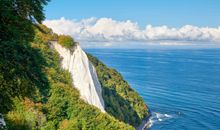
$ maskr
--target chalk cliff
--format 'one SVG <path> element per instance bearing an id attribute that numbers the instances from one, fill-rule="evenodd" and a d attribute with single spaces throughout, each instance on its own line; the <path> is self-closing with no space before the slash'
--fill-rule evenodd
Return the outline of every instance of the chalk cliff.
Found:
<path id="1" fill-rule="evenodd" d="M 61 65 L 62 63 L 62 68 L 68 70 L 71 74 L 73 82 L 74 87 L 76 87 L 79 91 L 82 99 L 83 99 L 88 103 L 95 106 L 101 110 L 103 112 L 105 112 L 104 105 L 104 101 L 102 97 L 102 90 L 101 86 L 97 77 L 96 71 L 94 67 L 90 62 L 87 57 L 87 56 L 84 51 L 83 51 L 79 45 L 76 45 L 72 50 L 64 48 L 59 44 L 56 42 L 52 42 L 52 47 L 59 53 L 62 58 Z"/>

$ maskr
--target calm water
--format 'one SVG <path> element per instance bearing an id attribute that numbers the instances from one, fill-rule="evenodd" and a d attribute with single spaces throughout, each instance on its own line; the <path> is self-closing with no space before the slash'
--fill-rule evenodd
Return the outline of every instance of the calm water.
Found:
<path id="1" fill-rule="evenodd" d="M 215 49 L 205 50 L 138 50 L 108 49 L 87 49 L 86 51 L 97 57 L 109 66 L 117 69 L 137 92 L 142 96 L 150 108 L 153 114 L 150 121 L 152 125 L 150 130 L 220 130 L 220 50 Z"/>

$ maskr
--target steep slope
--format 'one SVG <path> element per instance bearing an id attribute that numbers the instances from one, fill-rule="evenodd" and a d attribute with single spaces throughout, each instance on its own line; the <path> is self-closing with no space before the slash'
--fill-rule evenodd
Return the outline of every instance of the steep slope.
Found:
<path id="1" fill-rule="evenodd" d="M 97 72 L 99 81 L 101 84 L 102 92 L 96 89 L 97 79 L 97 75 L 95 75 L 95 70 L 89 62 L 85 59 L 80 61 L 81 58 L 86 56 L 80 48 L 76 49 L 81 57 L 74 62 L 75 67 L 79 72 L 72 71 L 70 66 L 65 69 L 62 63 L 66 57 L 60 58 L 60 54 L 56 50 L 51 48 L 50 41 L 58 40 L 59 36 L 53 33 L 52 30 L 42 25 L 39 26 L 41 27 L 35 28 L 35 37 L 33 42 L 28 44 L 18 44 L 11 42 L 11 44 L 5 43 L 0 44 L 0 48 L 5 48 L 0 50 L 0 71 L 1 69 L 0 78 L 1 83 L 0 88 L 1 92 L 0 97 L 4 97 L 0 99 L 0 113 L 2 113 L 6 123 L 7 128 L 10 130 L 18 129 L 23 130 L 37 129 L 48 130 L 75 130 L 86 129 L 101 130 L 105 129 L 120 130 L 134 130 L 134 126 L 138 125 L 143 116 L 147 116 L 147 109 L 143 101 L 127 84 L 117 72 L 110 69 L 96 59 L 89 56 L 95 67 Z M 86 100 L 82 100 L 81 93 L 74 82 L 74 78 L 72 76 L 80 75 L 80 69 L 83 66 L 90 69 L 84 72 L 90 75 L 89 79 L 87 83 L 91 84 L 95 88 L 91 92 L 96 94 L 95 100 L 97 100 L 99 104 L 103 105 L 100 97 L 102 96 L 105 103 L 105 113 L 101 112 L 102 109 L 92 101 L 91 102 L 95 105 L 88 105 L 90 99 Z M 86 77 L 82 72 L 82 78 Z M 70 49 L 72 54 L 74 55 L 73 50 Z M 93 83 L 89 81 L 92 79 Z M 78 66 L 77 63 L 81 63 Z"/>
<path id="2" fill-rule="evenodd" d="M 142 122 L 140 121 L 149 115 L 148 108 L 141 97 L 137 94 L 123 78 L 120 73 L 119 73 L 114 69 L 109 68 L 96 58 L 89 54 L 87 54 L 89 58 L 90 61 L 92 62 L 96 69 L 99 80 L 102 86 L 103 92 L 103 97 L 105 102 L 106 108 L 105 107 L 106 112 L 110 114 L 116 118 L 122 121 L 130 124 L 134 126 L 137 126 Z"/>
<path id="3" fill-rule="evenodd" d="M 7 68 L 19 76 L 26 79 L 21 81 L 18 76 L 18 82 L 22 85 L 20 90 L 20 86 L 16 85 L 17 89 L 16 91 L 12 91 L 9 89 L 14 80 L 17 81 L 14 77 L 6 77 L 9 75 L 2 75 L 1 81 L 2 81 L 0 95 L 5 98 L 1 98 L 1 112 L 5 121 L 8 130 L 28 130 L 32 129 L 53 130 L 59 129 L 62 130 L 69 130 L 92 129 L 101 130 L 105 129 L 126 130 L 133 130 L 133 127 L 118 120 L 106 113 L 102 113 L 99 109 L 92 105 L 90 105 L 81 99 L 79 91 L 73 87 L 72 81 L 70 73 L 61 68 L 60 63 L 61 60 L 59 55 L 53 48 L 52 50 L 48 41 L 57 40 L 58 36 L 49 29 L 41 25 L 39 29 L 35 28 L 36 33 L 33 43 L 21 45 L 3 43 L 0 46 L 6 48 L 0 50 L 1 58 L 7 57 L 11 61 L 5 62 L 0 62 L 0 64 L 6 68 L 0 68 L 0 70 Z M 28 84 L 30 79 L 35 79 L 37 84 Z M 19 65 L 18 67 L 9 65 L 12 61 Z M 23 72 L 31 75 L 26 77 L 22 76 Z M 36 74 L 38 74 L 43 78 L 38 78 Z M 26 70 L 32 70 L 31 72 L 27 73 Z M 22 88 L 28 89 L 27 93 Z M 7 59 L 1 60 L 0 61 L 7 61 Z M 26 65 L 28 69 L 24 68 Z M 18 60 L 24 58 L 24 60 Z M 37 65 L 38 69 L 35 69 Z M 22 81 L 25 81 L 23 85 Z M 20 93 L 24 91 L 26 93 Z M 3 95 L 9 95 L 6 97 Z M 28 68 L 32 67 L 32 69 Z"/>
<path id="4" fill-rule="evenodd" d="M 63 68 L 69 71 L 71 74 L 74 86 L 79 90 L 81 98 L 83 99 L 90 104 L 95 106 L 99 108 L 102 112 L 105 112 L 104 107 L 104 102 L 102 96 L 102 90 L 101 86 L 97 77 L 96 71 L 94 67 L 89 61 L 86 54 L 84 52 L 80 47 L 78 44 L 74 47 L 73 51 L 70 50 L 63 47 L 59 44 L 56 42 L 52 42 L 52 45 L 62 58 L 62 62 L 61 63 Z"/>

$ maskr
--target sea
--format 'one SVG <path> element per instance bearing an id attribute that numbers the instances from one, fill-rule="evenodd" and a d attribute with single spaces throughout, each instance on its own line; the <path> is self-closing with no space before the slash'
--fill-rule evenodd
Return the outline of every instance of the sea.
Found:
<path id="1" fill-rule="evenodd" d="M 152 115 L 149 120 L 150 130 L 220 130 L 220 49 L 86 49 L 84 50 L 98 58 L 108 66 L 117 69 L 117 71 L 121 73 L 125 80 L 128 81 L 132 88 L 140 94 L 150 109 Z"/>

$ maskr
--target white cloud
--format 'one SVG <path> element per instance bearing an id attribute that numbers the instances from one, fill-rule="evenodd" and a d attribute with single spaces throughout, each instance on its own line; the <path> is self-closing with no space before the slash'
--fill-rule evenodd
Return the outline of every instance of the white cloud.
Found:
<path id="1" fill-rule="evenodd" d="M 193 43 L 185 42 L 179 42 L 172 41 L 168 42 L 162 42 L 158 43 L 161 45 L 170 46 L 177 46 L 177 45 L 181 46 L 194 45 Z"/>
<path id="2" fill-rule="evenodd" d="M 95 18 L 83 19 L 79 21 L 75 20 L 68 20 L 63 18 L 56 20 L 47 20 L 42 22 L 47 26 L 53 29 L 55 33 L 62 34 L 66 34 L 70 35 L 76 39 L 77 41 L 89 43 L 90 42 L 104 42 L 103 46 L 111 46 L 120 42 L 138 42 L 151 43 L 155 42 L 160 44 L 158 45 L 180 45 L 198 42 L 199 43 L 203 42 L 207 43 L 209 42 L 220 43 L 220 26 L 217 28 L 203 27 L 199 27 L 190 25 L 186 25 L 180 28 L 172 28 L 165 26 L 158 26 L 146 25 L 145 29 L 140 29 L 137 23 L 129 20 L 125 21 L 117 21 L 110 18 L 98 18 L 100 19 Z"/>

